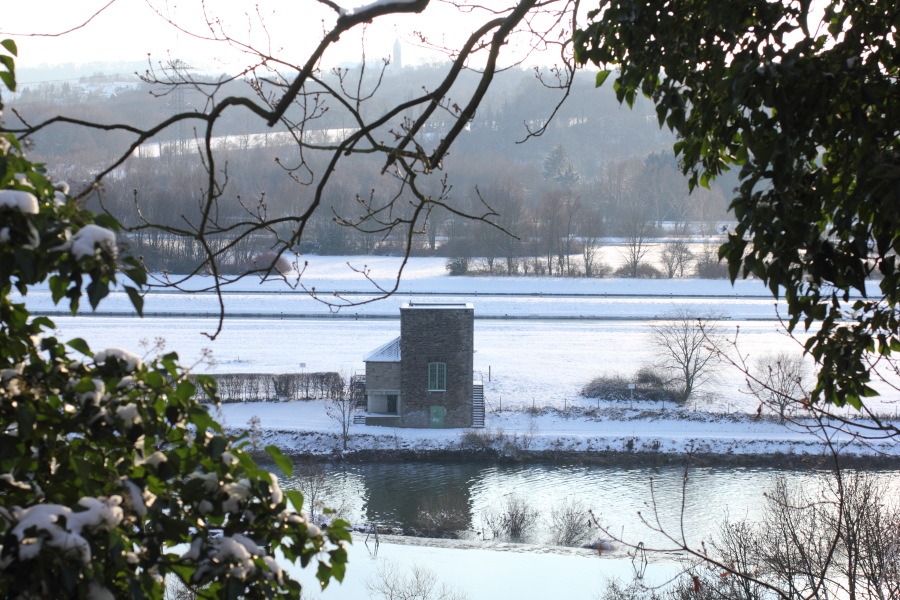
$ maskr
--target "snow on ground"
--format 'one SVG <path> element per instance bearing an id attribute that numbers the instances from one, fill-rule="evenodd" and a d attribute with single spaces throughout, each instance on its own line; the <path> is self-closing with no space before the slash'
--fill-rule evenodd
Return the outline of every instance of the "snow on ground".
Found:
<path id="1" fill-rule="evenodd" d="M 650 451 L 677 453 L 690 451 L 724 454 L 824 454 L 827 449 L 822 439 L 805 427 L 749 417 L 728 418 L 708 413 L 670 407 L 659 412 L 640 409 L 618 409 L 604 405 L 600 411 L 584 410 L 589 401 L 576 402 L 578 408 L 566 411 L 548 410 L 534 413 L 527 410 L 506 410 L 487 413 L 485 430 L 436 429 L 413 429 L 351 425 L 349 450 L 454 450 L 490 447 L 513 456 L 522 451 L 565 451 L 590 453 L 608 451 Z M 247 430 L 251 420 L 258 420 L 257 442 L 264 445 L 274 444 L 294 454 L 321 454 L 342 453 L 338 423 L 326 417 L 326 401 L 228 403 L 218 409 L 218 418 L 231 430 Z M 829 430 L 831 442 L 848 454 L 898 453 L 897 441 L 890 441 L 867 445 L 853 442 L 851 434 Z"/>
<path id="2" fill-rule="evenodd" d="M 780 332 L 773 301 L 758 281 L 741 281 L 734 287 L 722 280 L 667 280 L 449 277 L 442 258 L 411 258 L 400 287 L 406 294 L 359 307 L 342 311 L 343 318 L 331 318 L 328 308 L 276 281 L 241 280 L 225 299 L 228 312 L 258 315 L 226 318 L 223 331 L 214 342 L 201 334 L 215 330 L 218 320 L 204 316 L 216 302 L 210 294 L 153 293 L 147 296 L 146 310 L 161 315 L 139 319 L 128 316 L 124 294 L 115 294 L 100 308 L 124 313 L 120 316 L 55 316 L 61 338 L 84 337 L 95 348 L 120 347 L 138 353 L 141 340 L 165 339 L 167 350 L 176 350 L 195 372 L 246 372 L 269 373 L 337 371 L 347 375 L 363 371 L 363 355 L 399 335 L 399 305 L 407 300 L 471 302 L 475 305 L 475 376 L 485 384 L 489 431 L 499 431 L 542 448 L 560 447 L 577 450 L 633 447 L 680 451 L 690 446 L 728 453 L 814 451 L 820 447 L 805 435 L 766 421 L 710 422 L 708 413 L 755 413 L 759 402 L 747 393 L 743 373 L 729 366 L 720 367 L 717 379 L 674 419 L 659 420 L 659 415 L 674 415 L 672 406 L 662 407 L 657 415 L 635 418 L 633 413 L 616 413 L 610 405 L 581 398 L 580 389 L 595 376 L 617 374 L 629 379 L 639 368 L 659 361 L 650 339 L 653 320 L 682 307 L 695 314 L 724 313 L 732 319 L 719 324 L 736 343 L 731 352 L 749 363 L 779 349 L 799 353 L 800 345 Z M 222 413 L 230 426 L 243 427 L 252 416 L 259 416 L 265 429 L 293 451 L 331 450 L 336 426 L 325 419 L 321 403 L 225 405 Z M 326 290 L 360 289 L 360 276 L 346 266 L 349 261 L 383 283 L 396 273 L 400 259 L 389 257 L 311 257 L 306 276 Z M 379 447 L 447 448 L 459 443 L 459 431 L 396 431 L 357 426 L 357 444 Z M 884 388 L 885 395 L 868 403 L 883 415 L 898 416 L 897 392 Z M 574 407 L 607 409 L 599 420 L 567 419 L 554 411 Z M 31 310 L 52 310 L 48 290 L 36 289 L 26 297 Z M 217 364 L 204 364 L 204 351 L 210 350 Z M 320 318 L 288 318 L 309 312 Z M 534 316 L 538 319 L 504 318 Z"/>
<path id="3" fill-rule="evenodd" d="M 215 331 L 215 300 L 209 295 L 148 294 L 145 310 L 161 316 L 138 319 L 127 316 L 131 307 L 119 292 L 100 307 L 123 316 L 54 316 L 61 338 L 84 337 L 95 350 L 116 346 L 138 353 L 141 340 L 161 339 L 197 372 L 256 372 L 339 371 L 347 375 L 363 370 L 362 356 L 399 334 L 398 305 L 408 300 L 473 302 L 477 317 L 475 327 L 475 370 L 485 385 L 488 412 L 485 430 L 423 430 L 351 426 L 350 449 L 415 450 L 454 449 L 487 445 L 511 454 L 527 449 L 596 452 L 607 450 L 705 451 L 727 454 L 778 453 L 803 455 L 823 452 L 822 441 L 804 429 L 752 417 L 758 403 L 746 393 L 741 373 L 723 368 L 717 382 L 688 407 L 599 402 L 579 396 L 580 388 L 595 375 L 617 373 L 627 377 L 657 359 L 649 340 L 651 321 L 674 309 L 686 308 L 698 314 L 721 312 L 732 319 L 722 324 L 737 343 L 737 353 L 749 360 L 781 348 L 798 352 L 798 344 L 779 331 L 774 303 L 759 281 L 740 281 L 734 288 L 726 281 L 448 277 L 442 259 L 412 259 L 404 272 L 400 296 L 344 311 L 335 319 L 327 307 L 292 291 L 282 282 L 247 279 L 229 288 L 225 299 L 227 311 L 257 316 L 225 319 L 224 330 L 213 343 L 201 333 Z M 325 600 L 368 597 L 365 586 L 386 560 L 405 572 L 414 564 L 423 565 L 474 600 L 502 598 L 597 598 L 607 578 L 632 579 L 631 560 L 600 558 L 592 553 L 521 545 L 517 547 L 460 548 L 449 542 L 385 539 L 374 557 L 362 534 L 355 534 L 346 582 L 334 583 L 320 595 Z M 225 404 L 217 414 L 230 430 L 249 430 L 251 419 L 259 423 L 252 436 L 261 444 L 275 443 L 289 453 L 340 453 L 339 425 L 327 417 L 324 401 Z M 346 262 L 369 267 L 381 285 L 390 285 L 399 259 L 383 257 L 313 257 L 303 282 L 320 290 L 371 292 L 371 284 L 347 267 Z M 36 289 L 26 299 L 31 310 L 53 311 L 47 290 Z M 869 401 L 878 411 L 896 416 L 896 394 Z M 676 567 L 672 563 L 650 564 L 649 576 L 663 582 Z M 849 452 L 897 454 L 896 443 L 874 447 L 852 446 Z M 311 569 L 298 574 L 314 590 Z M 217 364 L 205 364 L 204 349 L 210 349 Z M 191 284 L 202 288 L 210 283 L 196 279 Z M 528 314 L 541 320 L 513 319 Z"/>
<path id="4" fill-rule="evenodd" d="M 439 582 L 467 595 L 470 600 L 495 600 L 500 598 L 593 600 L 599 596 L 608 580 L 630 581 L 635 573 L 631 560 L 601 558 L 593 551 L 513 545 L 491 549 L 453 547 L 448 540 L 440 540 L 440 546 L 428 545 L 431 540 L 383 537 L 376 554 L 373 537 L 366 542 L 364 534 L 355 534 L 353 545 L 349 547 L 348 573 L 343 583 L 333 582 L 323 591 L 317 593 L 313 570 L 309 568 L 294 573 L 304 585 L 304 598 L 331 600 L 355 600 L 369 597 L 366 582 L 377 581 L 379 571 L 393 564 L 401 575 L 408 576 L 413 565 L 423 567 L 436 575 Z M 670 563 L 649 563 L 645 581 L 650 585 L 664 583 L 678 572 L 676 564 Z"/>

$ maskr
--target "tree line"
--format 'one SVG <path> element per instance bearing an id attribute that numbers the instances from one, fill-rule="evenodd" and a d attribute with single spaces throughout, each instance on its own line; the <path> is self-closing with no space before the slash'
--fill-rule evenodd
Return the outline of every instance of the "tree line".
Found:
<path id="1" fill-rule="evenodd" d="M 322 206 L 305 223 L 303 236 L 291 249 L 298 254 L 404 254 L 408 245 L 414 254 L 484 259 L 488 273 L 607 276 L 597 257 L 604 239 L 621 238 L 636 246 L 625 275 L 636 277 L 649 239 L 658 236 L 710 234 L 725 217 L 728 181 L 690 195 L 676 161 L 666 150 L 673 140 L 649 119 L 649 105 L 633 111 L 618 110 L 611 94 L 600 94 L 601 113 L 597 111 L 598 98 L 587 77 L 576 78 L 571 97 L 543 135 L 524 144 L 513 143 L 525 135 L 527 125 L 545 119 L 555 96 L 531 71 L 513 70 L 498 78 L 498 86 L 476 114 L 444 165 L 449 176 L 428 176 L 419 183 L 436 203 L 409 238 L 391 224 L 390 218 L 361 221 L 369 206 L 393 211 L 392 218 L 407 216 L 412 202 L 402 202 L 409 191 L 398 181 L 381 177 L 377 157 L 353 156 L 322 194 Z M 204 211 L 199 198 L 208 176 L 203 163 L 195 159 L 194 131 L 174 127 L 153 144 L 145 145 L 87 200 L 87 207 L 112 214 L 127 230 L 127 251 L 153 271 L 188 272 L 204 260 L 209 244 L 223 253 L 222 270 L 239 273 L 293 232 L 294 225 L 276 223 L 280 218 L 305 210 L 313 203 L 313 174 L 326 167 L 326 153 L 298 150 L 254 120 L 234 116 L 217 125 L 225 186 L 214 207 L 214 218 L 223 230 L 202 241 L 172 233 Z M 188 109 L 203 99 L 189 90 L 157 98 L 151 84 L 137 81 L 110 92 L 110 82 L 101 86 L 45 84 L 27 87 L 16 97 L 17 107 L 35 119 L 59 111 L 61 104 L 84 119 L 106 115 L 105 119 L 163 118 L 172 111 Z M 34 149 L 57 176 L 75 184 L 89 181 L 97 167 L 128 143 L 125 132 L 79 131 L 75 125 L 62 125 L 34 136 Z M 428 82 L 439 70 L 435 67 L 406 68 L 399 74 L 387 69 L 386 101 L 408 92 L 409 74 Z M 331 130 L 344 130 L 350 123 L 327 110 L 308 125 L 327 144 Z M 241 237 L 246 222 L 261 219 L 276 221 L 268 230 Z M 287 169 L 302 163 L 307 166 L 292 177 L 284 177 Z M 345 80 L 354 74 L 345 72 L 331 75 Z M 464 218 L 461 214 L 483 216 L 483 221 Z M 431 124 L 438 136 L 442 124 Z"/>

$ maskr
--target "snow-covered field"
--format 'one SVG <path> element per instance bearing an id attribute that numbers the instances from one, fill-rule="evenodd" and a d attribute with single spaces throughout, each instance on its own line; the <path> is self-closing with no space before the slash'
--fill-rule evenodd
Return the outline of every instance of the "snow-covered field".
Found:
<path id="1" fill-rule="evenodd" d="M 139 352 L 141 342 L 164 338 L 167 350 L 176 350 L 196 372 L 257 372 L 338 371 L 348 375 L 362 371 L 364 354 L 399 335 L 399 307 L 404 301 L 446 299 L 475 305 L 475 371 L 485 384 L 488 430 L 524 439 L 534 448 L 584 450 L 643 448 L 680 452 L 689 447 L 717 452 L 819 452 L 821 445 L 806 433 L 766 420 L 741 419 L 733 422 L 706 414 L 755 413 L 759 402 L 747 392 L 743 374 L 732 366 L 720 366 L 717 379 L 683 410 L 668 406 L 616 406 L 580 397 L 581 387 L 598 374 L 618 374 L 629 378 L 639 368 L 659 361 L 650 340 L 652 321 L 674 310 L 687 310 L 694 314 L 724 314 L 727 320 L 718 322 L 735 344 L 730 352 L 752 364 L 756 358 L 781 350 L 800 353 L 799 343 L 781 332 L 772 298 L 758 281 L 740 281 L 736 287 L 720 280 L 657 280 L 449 277 L 440 258 L 411 259 L 399 287 L 403 295 L 340 311 L 334 319 L 328 307 L 288 288 L 283 282 L 246 279 L 228 288 L 224 329 L 214 342 L 202 334 L 216 330 L 217 320 L 207 316 L 216 301 L 208 294 L 149 294 L 145 310 L 158 316 L 141 319 L 127 316 L 55 316 L 61 337 L 84 337 L 96 348 L 116 346 Z M 326 418 L 321 402 L 225 405 L 221 414 L 230 426 L 243 427 L 253 415 L 259 418 L 266 435 L 293 452 L 332 451 L 337 425 Z M 303 281 L 319 290 L 363 290 L 372 285 L 347 266 L 347 260 L 368 269 L 369 276 L 385 286 L 398 269 L 399 259 L 387 257 L 311 257 Z M 457 448 L 459 431 L 401 431 L 355 426 L 355 447 Z M 885 387 L 885 395 L 869 402 L 881 414 L 897 415 L 897 395 Z M 48 292 L 37 290 L 26 299 L 33 310 L 52 310 Z M 600 407 L 602 414 L 589 420 L 557 411 Z M 127 301 L 117 293 L 102 308 L 119 305 L 127 311 Z M 209 287 L 209 279 L 195 278 L 188 283 L 196 288 Z M 206 349 L 213 355 L 214 365 L 204 363 Z"/>
<path id="2" fill-rule="evenodd" d="M 397 319 L 401 304 L 411 301 L 432 302 L 469 301 L 474 303 L 478 317 L 523 318 L 658 319 L 677 309 L 684 309 L 696 315 L 715 315 L 734 320 L 775 320 L 778 316 L 774 301 L 766 288 L 757 280 L 740 280 L 733 286 L 725 280 L 673 279 L 602 279 L 539 277 L 450 277 L 445 271 L 443 258 L 412 258 L 403 269 L 399 285 L 395 280 L 402 261 L 395 257 L 326 257 L 312 256 L 299 279 L 295 275 L 285 280 L 261 281 L 257 278 L 246 278 L 223 287 L 226 312 L 233 316 L 277 316 L 283 318 L 316 316 L 354 318 L 379 316 Z M 186 294 L 165 290 L 154 290 L 146 296 L 145 309 L 146 314 L 211 316 L 219 314 L 218 299 L 208 291 L 214 286 L 211 278 L 196 276 L 179 284 L 184 288 L 204 293 Z M 52 304 L 48 288 L 31 290 L 28 297 L 29 306 L 33 311 L 50 312 L 61 309 Z M 132 314 L 133 310 L 125 293 L 113 293 L 100 307 L 104 313 Z M 397 291 L 392 297 L 370 302 L 397 285 Z M 315 290 L 315 300 L 306 292 Z M 85 305 L 81 312 L 91 312 Z"/>
<path id="3" fill-rule="evenodd" d="M 296 574 L 305 585 L 304 598 L 321 598 L 325 600 L 357 600 L 369 597 L 365 584 L 377 581 L 381 572 L 393 565 L 397 573 L 408 578 L 413 566 L 419 566 L 435 574 L 437 581 L 457 592 L 465 593 L 470 600 L 498 600 L 504 598 L 526 600 L 547 600 L 557 598 L 576 600 L 595 600 L 610 579 L 630 581 L 634 572 L 632 561 L 625 559 L 609 559 L 600 557 L 593 551 L 517 545 L 513 544 L 486 549 L 441 539 L 440 545 L 431 545 L 428 540 L 415 539 L 382 541 L 376 554 L 373 538 L 364 543 L 365 535 L 356 534 L 350 550 L 347 577 L 343 583 L 333 583 L 323 592 L 315 592 L 316 585 L 311 568 Z M 673 563 L 650 563 L 644 580 L 650 585 L 662 584 L 678 573 L 678 567 Z"/>
<path id="4" fill-rule="evenodd" d="M 722 366 L 717 380 L 687 407 L 616 404 L 582 398 L 579 389 L 595 375 L 617 373 L 627 377 L 658 359 L 649 339 L 653 321 L 674 310 L 723 315 L 720 324 L 736 342 L 733 355 L 749 360 L 781 349 L 799 353 L 799 344 L 780 331 L 775 303 L 758 281 L 740 281 L 734 288 L 726 281 L 448 277 L 442 259 L 414 259 L 406 266 L 397 296 L 337 312 L 277 281 L 244 280 L 226 289 L 224 329 L 214 342 L 202 334 L 216 330 L 216 299 L 208 293 L 189 295 L 155 292 L 146 297 L 146 311 L 154 316 L 142 319 L 129 316 L 130 306 L 123 294 L 115 294 L 100 307 L 119 316 L 54 316 L 61 337 L 85 337 L 95 349 L 121 347 L 141 353 L 141 339 L 149 353 L 159 337 L 197 372 L 255 372 L 340 371 L 347 375 L 362 371 L 364 354 L 399 335 L 399 306 L 408 300 L 470 302 L 475 305 L 475 370 L 486 386 L 487 428 L 477 433 L 508 449 L 595 451 L 613 450 L 704 451 L 731 454 L 761 453 L 816 454 L 823 452 L 822 440 L 802 428 L 751 417 L 759 403 L 747 394 L 741 372 Z M 403 572 L 418 563 L 435 572 L 440 580 L 468 593 L 472 600 L 506 598 L 596 598 L 608 577 L 631 578 L 631 560 L 600 558 L 590 552 L 531 546 L 460 548 L 449 542 L 386 541 L 374 557 L 361 534 L 355 534 L 347 580 L 322 592 L 323 599 L 367 598 L 366 586 L 384 562 L 395 562 Z M 219 416 L 229 428 L 242 429 L 258 419 L 260 443 L 276 443 L 289 453 L 339 453 L 338 424 L 327 417 L 323 400 L 285 403 L 264 402 L 222 405 Z M 378 257 L 313 257 L 302 281 L 309 290 L 348 292 L 347 301 L 365 300 L 373 285 L 346 266 L 348 259 L 385 287 L 391 287 L 398 259 Z M 350 449 L 423 450 L 471 447 L 471 433 L 459 430 L 414 430 L 352 426 Z M 26 299 L 32 311 L 54 312 L 47 290 L 35 290 Z M 869 403 L 881 413 L 896 415 L 897 395 L 886 395 Z M 850 445 L 849 452 L 898 454 L 895 441 L 873 447 Z M 668 564 L 651 565 L 651 576 L 663 582 L 676 566 Z M 195 278 L 187 284 L 198 290 L 209 286 L 209 279 Z M 838 445 L 851 443 L 848 434 L 836 436 Z M 302 573 L 313 590 L 312 573 Z M 208 348 L 216 364 L 205 361 Z"/>

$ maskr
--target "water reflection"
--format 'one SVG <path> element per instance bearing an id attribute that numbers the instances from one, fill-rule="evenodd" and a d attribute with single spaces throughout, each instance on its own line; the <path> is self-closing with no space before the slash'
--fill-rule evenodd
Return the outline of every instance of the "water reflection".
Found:
<path id="1" fill-rule="evenodd" d="M 693 467 L 686 478 L 682 467 L 630 468 L 582 466 L 509 465 L 418 462 L 378 464 L 325 464 L 327 486 L 323 496 L 327 504 L 340 508 L 343 516 L 354 523 L 376 523 L 401 527 L 415 526 L 418 510 L 425 504 L 437 505 L 449 497 L 461 498 L 469 510 L 469 526 L 473 537 L 483 529 L 482 514 L 502 504 L 505 498 L 515 495 L 525 498 L 543 516 L 525 541 L 540 543 L 549 541 L 549 515 L 553 507 L 569 499 L 577 500 L 590 507 L 601 522 L 619 535 L 651 545 L 662 542 L 661 535 L 651 533 L 641 521 L 641 515 L 672 532 L 685 531 L 689 541 L 708 539 L 715 534 L 724 518 L 759 520 L 765 515 L 764 493 L 771 488 L 777 476 L 785 476 L 798 485 L 814 485 L 817 475 L 809 471 L 754 468 Z M 897 490 L 896 472 L 882 471 L 879 475 Z M 285 487 L 298 487 L 295 476 L 285 483 Z"/>

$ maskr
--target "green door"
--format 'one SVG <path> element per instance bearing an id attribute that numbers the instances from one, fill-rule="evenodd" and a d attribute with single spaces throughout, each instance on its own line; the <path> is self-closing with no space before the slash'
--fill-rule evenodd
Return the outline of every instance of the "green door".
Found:
<path id="1" fill-rule="evenodd" d="M 444 428 L 445 412 L 445 406 L 430 406 L 430 422 L 429 426 L 432 428 Z"/>

